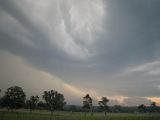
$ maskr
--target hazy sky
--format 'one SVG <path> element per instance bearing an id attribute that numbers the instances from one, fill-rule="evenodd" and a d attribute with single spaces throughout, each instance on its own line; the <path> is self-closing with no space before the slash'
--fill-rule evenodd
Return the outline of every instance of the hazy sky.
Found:
<path id="1" fill-rule="evenodd" d="M 160 103 L 160 0 L 0 0 L 0 88 L 5 92 L 6 88 L 14 85 L 18 85 L 22 87 L 29 98 L 30 95 L 42 95 L 43 91 L 54 89 L 64 94 L 65 97 L 68 104 L 77 104 L 82 105 L 82 97 L 88 92 L 94 99 L 94 104 L 103 96 L 107 96 L 110 100 L 110 105 L 118 104 L 125 105 L 137 105 L 144 103 L 148 105 L 153 101 Z"/>

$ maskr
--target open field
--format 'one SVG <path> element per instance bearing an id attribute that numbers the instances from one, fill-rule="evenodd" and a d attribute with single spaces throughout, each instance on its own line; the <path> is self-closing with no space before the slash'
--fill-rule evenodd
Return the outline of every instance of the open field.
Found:
<path id="1" fill-rule="evenodd" d="M 91 114 L 87 114 L 87 116 L 84 115 L 84 113 L 78 113 L 60 112 L 55 112 L 53 116 L 51 117 L 49 112 L 42 112 L 37 111 L 32 113 L 32 114 L 26 111 L 16 112 L 11 112 L 1 111 L 0 114 L 0 120 L 107 120 L 105 119 L 110 120 L 160 120 L 160 114 L 128 114 L 124 114 L 118 113 L 120 114 L 112 113 L 108 114 L 106 118 L 103 113 L 96 113 L 92 116 L 89 115 Z"/>

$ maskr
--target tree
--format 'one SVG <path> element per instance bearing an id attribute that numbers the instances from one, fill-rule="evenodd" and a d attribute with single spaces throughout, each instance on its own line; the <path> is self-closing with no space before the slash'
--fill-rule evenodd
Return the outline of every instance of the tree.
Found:
<path id="1" fill-rule="evenodd" d="M 156 102 L 152 102 L 150 106 L 152 107 L 156 107 Z"/>
<path id="2" fill-rule="evenodd" d="M 107 103 L 110 101 L 105 97 L 103 97 L 102 96 L 101 101 L 98 102 L 99 106 L 100 109 L 105 112 L 105 117 L 106 115 L 106 113 L 108 109 Z"/>
<path id="3" fill-rule="evenodd" d="M 55 110 L 62 109 L 65 104 L 66 104 L 63 94 L 59 93 L 58 92 L 54 90 L 49 90 L 51 91 L 44 91 L 43 98 L 46 102 L 51 112 L 51 116 Z"/>
<path id="4" fill-rule="evenodd" d="M 22 88 L 18 86 L 13 86 L 9 88 L 8 88 L 6 92 L 5 93 L 4 97 L 2 99 L 2 104 L 3 106 L 8 108 L 9 109 L 15 109 L 23 107 L 23 104 L 24 106 L 26 96 Z"/>
<path id="5" fill-rule="evenodd" d="M 156 102 L 153 102 L 150 104 L 150 108 L 151 112 L 156 112 L 157 111 L 156 107 L 157 108 Z"/>
<path id="6" fill-rule="evenodd" d="M 39 100 L 39 97 L 37 96 L 31 96 L 29 101 L 28 99 L 26 103 L 27 103 L 28 106 L 29 104 L 30 111 L 31 113 L 33 109 L 34 110 Z"/>
<path id="7" fill-rule="evenodd" d="M 83 109 L 85 110 L 85 114 L 86 116 L 86 111 L 89 110 L 90 110 L 92 116 L 93 114 L 93 108 L 92 103 L 93 101 L 89 94 L 85 94 L 87 95 L 83 97 L 84 101 L 83 102 Z"/>
<path id="8" fill-rule="evenodd" d="M 142 104 L 138 106 L 138 108 L 140 111 L 141 112 L 146 112 L 146 106 L 143 104 Z"/>

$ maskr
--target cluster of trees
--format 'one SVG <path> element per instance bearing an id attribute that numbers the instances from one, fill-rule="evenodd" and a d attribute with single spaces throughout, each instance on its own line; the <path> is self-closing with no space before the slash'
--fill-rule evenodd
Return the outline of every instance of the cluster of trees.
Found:
<path id="1" fill-rule="evenodd" d="M 30 112 L 36 108 L 36 106 L 42 107 L 44 108 L 48 108 L 51 112 L 52 115 L 54 110 L 59 110 L 63 109 L 63 107 L 66 103 L 63 94 L 59 93 L 58 92 L 54 90 L 46 91 L 43 92 L 43 96 L 42 97 L 45 102 L 44 104 L 42 101 L 39 101 L 39 97 L 37 96 L 31 96 L 29 100 L 26 100 L 26 96 L 25 93 L 21 87 L 17 86 L 13 86 L 9 88 L 8 88 L 4 95 L 0 100 L 0 103 L 1 107 L 4 107 L 10 110 L 21 108 L 26 108 L 26 107 L 30 109 Z"/>
<path id="2" fill-rule="evenodd" d="M 47 109 L 51 111 L 51 116 L 55 110 L 62 110 L 66 104 L 65 100 L 64 95 L 54 90 L 46 91 L 43 92 L 42 98 L 45 102 L 40 101 L 39 96 L 32 96 L 28 99 L 26 99 L 26 97 L 25 93 L 21 87 L 17 86 L 12 86 L 7 89 L 3 97 L 0 98 L 0 107 L 3 107 L 8 109 L 9 110 L 17 109 L 19 108 L 23 108 L 30 109 L 31 114 L 33 110 L 36 109 Z M 89 94 L 86 94 L 83 98 L 83 105 L 81 110 L 81 107 L 79 107 L 72 105 L 67 109 L 66 110 L 74 111 L 78 108 L 80 108 L 79 110 L 85 112 L 85 116 L 87 112 L 90 112 L 92 116 L 95 110 L 97 111 L 104 112 L 105 115 L 105 117 L 107 112 L 125 112 L 129 111 L 134 112 L 160 112 L 160 108 L 158 107 L 157 106 L 155 102 L 154 102 L 149 106 L 148 107 L 143 104 L 140 105 L 136 108 L 121 107 L 120 105 L 116 105 L 112 107 L 110 107 L 106 104 L 110 101 L 109 100 L 107 97 L 102 97 L 100 101 L 98 101 L 98 102 L 99 107 L 93 106 L 93 100 Z M 0 91 L 1 93 L 1 88 Z"/>
<path id="3" fill-rule="evenodd" d="M 83 108 L 85 112 L 85 115 L 87 111 L 90 111 L 91 115 L 93 115 L 93 103 L 92 105 L 93 100 L 90 96 L 89 94 L 85 94 L 87 95 L 83 97 L 84 101 L 83 102 Z M 109 102 L 109 98 L 108 100 L 107 97 L 102 97 L 100 101 L 98 101 L 99 107 L 98 108 L 105 113 L 105 117 L 107 112 L 107 111 L 109 107 L 108 107 L 107 103 Z"/>
<path id="4" fill-rule="evenodd" d="M 107 97 L 102 97 L 100 101 L 98 101 L 99 107 L 98 106 L 98 111 L 104 112 L 106 117 L 106 113 L 109 112 L 133 112 L 131 113 L 136 112 L 144 112 L 142 113 L 149 112 L 160 112 L 160 106 L 159 108 L 156 104 L 156 102 L 153 102 L 149 105 L 151 106 L 146 106 L 143 104 L 142 104 L 137 107 L 122 107 L 119 105 L 115 105 L 112 107 L 110 107 L 106 104 L 109 102 L 109 98 L 108 100 Z M 92 116 L 93 114 L 93 107 L 92 103 L 93 101 L 89 94 L 88 94 L 82 98 L 84 99 L 83 103 L 83 107 L 86 113 L 86 109 L 87 110 L 89 111 L 89 109 Z"/>
<path id="5" fill-rule="evenodd" d="M 55 110 L 62 110 L 64 106 L 65 105 L 66 105 L 65 99 L 63 94 L 56 92 L 58 91 L 52 90 L 48 91 L 44 91 L 42 97 L 45 102 L 45 103 L 39 100 L 39 96 L 31 96 L 30 99 L 26 99 L 26 97 L 25 93 L 21 87 L 17 86 L 13 86 L 9 88 L 8 88 L 4 95 L 0 100 L 0 103 L 1 107 L 4 107 L 10 110 L 21 108 L 29 108 L 31 113 L 36 108 L 40 108 L 49 109 L 51 112 L 52 115 Z M 89 96 L 91 95 L 87 94 L 82 98 L 84 99 L 83 103 L 83 107 L 82 107 L 85 112 L 85 114 L 90 111 L 91 115 L 93 115 L 93 103 L 92 105 L 93 99 Z M 98 102 L 99 106 L 99 110 L 100 109 L 105 112 L 105 116 L 108 108 L 107 104 L 109 101 L 106 97 L 102 97 L 102 100 Z M 72 106 L 72 109 L 74 109 L 74 106 Z"/>
<path id="6" fill-rule="evenodd" d="M 158 106 L 157 106 L 156 102 L 153 102 L 149 105 L 151 106 L 147 106 L 143 104 L 142 104 L 138 106 L 139 112 L 159 112 L 160 111 Z"/>

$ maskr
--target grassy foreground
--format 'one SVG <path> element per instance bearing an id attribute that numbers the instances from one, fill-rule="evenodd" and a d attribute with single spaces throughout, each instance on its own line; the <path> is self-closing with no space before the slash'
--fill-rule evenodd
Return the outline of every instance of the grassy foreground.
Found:
<path id="1" fill-rule="evenodd" d="M 112 114 L 108 114 L 108 116 L 106 117 L 101 113 L 97 113 L 92 116 L 89 115 L 89 114 L 86 116 L 84 116 L 84 113 L 72 113 L 72 114 L 68 112 L 55 112 L 53 116 L 51 118 L 51 115 L 47 112 L 35 112 L 31 114 L 32 113 L 26 112 L 11 112 L 1 111 L 0 114 L 0 120 L 160 120 L 160 114 Z"/>

